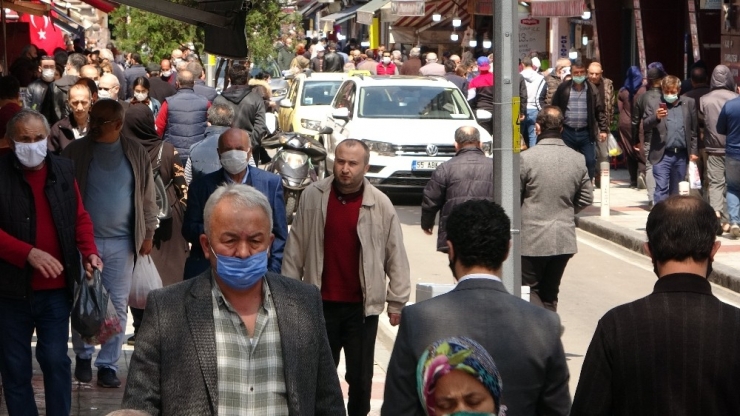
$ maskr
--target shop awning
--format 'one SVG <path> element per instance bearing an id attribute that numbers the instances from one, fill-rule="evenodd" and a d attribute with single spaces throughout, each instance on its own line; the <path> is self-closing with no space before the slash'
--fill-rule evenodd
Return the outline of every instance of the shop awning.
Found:
<path id="1" fill-rule="evenodd" d="M 459 8 L 455 11 L 456 4 L 453 1 L 437 2 L 433 5 L 427 4 L 425 8 L 425 16 L 407 16 L 399 18 L 396 22 L 392 24 L 393 28 L 399 27 L 413 28 L 422 31 L 434 26 L 443 25 L 452 29 L 451 20 L 455 17 L 460 18 L 462 23 L 458 30 L 463 31 L 470 25 L 472 18 L 464 8 Z M 434 22 L 432 18 L 433 14 L 441 14 L 442 20 L 438 22 Z"/>
<path id="2" fill-rule="evenodd" d="M 3 4 L 4 7 L 19 13 L 24 13 L 36 16 L 45 16 L 49 11 L 51 7 L 47 4 L 41 3 L 37 3 L 29 1 L 15 0 L 17 1 L 4 1 Z"/>
<path id="3" fill-rule="evenodd" d="M 326 16 L 322 16 L 319 21 L 323 24 L 337 25 L 342 23 L 354 17 L 360 5 L 353 5 L 342 10 L 336 13 L 333 13 Z"/>
<path id="4" fill-rule="evenodd" d="M 325 4 L 320 3 L 316 0 L 306 3 L 300 10 L 299 8 L 298 13 L 302 16 L 309 16 L 315 13 L 321 8 L 325 6 Z"/>
<path id="5" fill-rule="evenodd" d="M 585 4 L 583 0 L 560 0 L 554 1 L 530 0 L 530 11 L 531 17 L 564 17 L 581 16 L 585 8 Z"/>
<path id="6" fill-rule="evenodd" d="M 367 25 L 371 25 L 373 19 L 376 12 L 388 4 L 391 0 L 372 0 L 357 10 L 357 22 L 363 24 Z"/>

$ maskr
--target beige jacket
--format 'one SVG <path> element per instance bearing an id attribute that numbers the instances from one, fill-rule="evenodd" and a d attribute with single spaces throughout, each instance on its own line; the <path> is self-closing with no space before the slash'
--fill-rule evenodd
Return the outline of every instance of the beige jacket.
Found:
<path id="1" fill-rule="evenodd" d="M 365 179 L 362 207 L 359 217 L 357 229 L 362 249 L 361 256 L 360 275 L 364 301 L 365 316 L 380 315 L 387 300 L 389 313 L 399 313 L 409 298 L 410 290 L 410 271 L 399 219 L 391 201 Z M 282 274 L 321 287 L 324 261 L 324 231 L 328 202 L 333 180 L 333 176 L 313 184 L 304 191 L 285 248 L 282 266 Z"/>

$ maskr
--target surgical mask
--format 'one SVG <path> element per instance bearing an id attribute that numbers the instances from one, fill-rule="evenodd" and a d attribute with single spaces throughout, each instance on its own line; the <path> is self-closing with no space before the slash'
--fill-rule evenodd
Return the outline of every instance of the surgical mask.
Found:
<path id="1" fill-rule="evenodd" d="M 173 63 L 176 67 L 181 61 L 182 63 L 182 59 L 180 58 L 176 58 L 172 60 Z"/>
<path id="2" fill-rule="evenodd" d="M 385 64 L 389 64 L 391 62 L 391 58 L 389 57 L 384 57 L 383 59 L 383 63 Z"/>
<path id="3" fill-rule="evenodd" d="M 575 83 L 580 84 L 584 83 L 586 79 L 586 76 L 573 76 L 572 79 Z"/>
<path id="4" fill-rule="evenodd" d="M 134 97 L 136 100 L 141 102 L 146 100 L 148 97 L 148 93 L 144 92 L 143 93 L 135 92 L 134 95 Z"/>
<path id="5" fill-rule="evenodd" d="M 211 251 L 216 258 L 216 272 L 222 281 L 229 287 L 235 290 L 246 290 L 252 288 L 266 273 L 268 269 L 268 250 L 262 251 L 243 259 L 241 258 L 216 254 L 211 245 Z"/>
<path id="6" fill-rule="evenodd" d="M 15 142 L 15 153 L 21 164 L 28 168 L 34 168 L 38 166 L 43 162 L 47 155 L 47 138 L 40 141 L 32 143 L 23 143 Z"/>
<path id="7" fill-rule="evenodd" d="M 676 94 L 664 94 L 663 96 L 664 100 L 668 103 L 674 103 L 677 99 L 678 101 L 678 95 Z"/>
<path id="8" fill-rule="evenodd" d="M 42 77 L 43 81 L 47 82 L 51 82 L 54 81 L 55 77 L 55 70 L 53 69 L 43 69 L 42 72 Z"/>
<path id="9" fill-rule="evenodd" d="M 111 99 L 112 97 L 112 95 L 110 91 L 106 90 L 99 90 L 98 93 L 98 97 L 100 100 L 107 99 Z"/>
<path id="10" fill-rule="evenodd" d="M 239 150 L 232 150 L 224 152 L 220 156 L 220 160 L 221 164 L 225 170 L 229 173 L 233 175 L 240 173 L 246 170 L 248 165 L 248 159 L 249 153 L 245 151 Z"/>
<path id="11" fill-rule="evenodd" d="M 172 75 L 172 71 L 163 71 L 161 74 L 162 77 L 167 78 L 171 76 Z"/>

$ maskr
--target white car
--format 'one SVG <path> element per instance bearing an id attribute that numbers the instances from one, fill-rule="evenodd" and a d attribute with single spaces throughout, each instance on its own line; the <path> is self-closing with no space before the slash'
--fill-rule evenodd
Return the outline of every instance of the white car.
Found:
<path id="1" fill-rule="evenodd" d="M 486 156 L 491 156 L 491 135 L 479 125 L 466 99 L 454 84 L 442 78 L 429 77 L 379 76 L 353 76 L 344 81 L 332 103 L 332 109 L 324 125 L 333 130 L 326 144 L 328 155 L 326 161 L 327 175 L 332 173 L 335 146 L 344 139 L 351 138 L 364 141 L 370 149 L 370 167 L 366 177 L 371 183 L 385 191 L 397 189 L 423 189 L 436 167 L 455 155 L 454 138 L 455 131 L 461 126 L 472 126 L 478 129 Z"/>
<path id="2" fill-rule="evenodd" d="M 316 135 L 331 109 L 331 103 L 342 82 L 347 76 L 343 73 L 302 73 L 295 76 L 288 90 L 287 96 L 279 102 L 280 107 L 279 114 L 279 124 L 282 131 L 299 133 L 312 136 Z"/>

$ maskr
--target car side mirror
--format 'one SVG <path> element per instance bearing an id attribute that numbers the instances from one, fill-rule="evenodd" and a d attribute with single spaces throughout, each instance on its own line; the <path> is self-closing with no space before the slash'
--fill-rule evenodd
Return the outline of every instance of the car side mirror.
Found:
<path id="1" fill-rule="evenodd" d="M 477 109 L 476 112 L 476 119 L 479 121 L 487 121 L 492 119 L 492 113 L 489 111 L 481 109 Z"/>
<path id="2" fill-rule="evenodd" d="M 349 121 L 350 115 L 349 109 L 345 107 L 341 107 L 343 108 L 338 108 L 333 110 L 332 114 L 332 118 L 340 120 Z"/>
<path id="3" fill-rule="evenodd" d="M 288 109 L 293 108 L 293 104 L 292 103 L 289 99 L 285 98 L 285 99 L 280 100 L 279 104 L 281 108 L 286 108 Z"/>
<path id="4" fill-rule="evenodd" d="M 317 133 L 320 135 L 328 135 L 333 134 L 333 130 L 332 128 L 327 126 L 328 127 L 324 127 Z"/>

